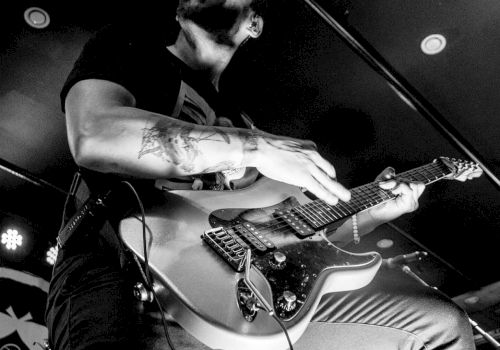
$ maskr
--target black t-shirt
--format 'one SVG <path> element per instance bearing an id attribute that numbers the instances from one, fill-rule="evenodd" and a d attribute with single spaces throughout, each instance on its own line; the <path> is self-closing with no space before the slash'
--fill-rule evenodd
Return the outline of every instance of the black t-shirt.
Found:
<path id="1" fill-rule="evenodd" d="M 236 127 L 249 127 L 249 123 L 242 117 L 239 110 L 228 101 L 223 99 L 212 84 L 190 68 L 167 49 L 175 40 L 177 33 L 165 32 L 155 27 L 146 25 L 131 27 L 110 25 L 97 32 L 85 45 L 61 91 L 61 101 L 63 112 L 65 99 L 72 86 L 81 80 L 90 79 L 100 79 L 114 82 L 126 88 L 135 98 L 137 108 L 199 124 L 217 125 L 218 121 L 229 120 Z M 107 192 L 123 179 L 122 175 L 101 173 L 85 169 L 80 169 L 90 191 L 96 194 Z M 195 181 L 203 181 L 203 189 L 224 189 L 224 185 L 221 186 L 221 173 L 203 175 L 194 179 L 180 180 L 180 185 L 188 185 L 188 189 Z M 120 243 L 116 239 L 115 231 L 118 217 L 111 220 L 111 224 L 102 228 L 100 238 L 104 247 L 110 247 L 116 252 Z M 154 180 L 132 180 L 134 186 L 144 201 L 155 196 Z M 259 175 L 255 168 L 250 168 L 244 171 L 245 175 L 238 184 L 249 184 Z M 134 198 L 128 198 L 120 204 L 130 209 L 137 206 Z M 124 187 L 119 187 L 121 192 L 130 192 Z"/>
<path id="2" fill-rule="evenodd" d="M 219 94 L 211 83 L 190 68 L 168 50 L 167 46 L 172 44 L 174 36 L 170 33 L 162 33 L 158 28 L 151 26 L 130 27 L 110 25 L 97 32 L 85 45 L 65 83 L 61 92 L 61 103 L 64 110 L 64 101 L 69 90 L 78 81 L 86 79 L 100 79 L 112 81 L 121 85 L 134 95 L 138 108 L 161 114 L 172 116 L 182 80 L 191 87 L 213 108 L 217 115 L 229 118 L 236 127 L 246 127 L 239 116 L 238 110 L 227 100 L 223 101 Z M 187 120 L 193 122 L 197 120 Z"/>
<path id="3" fill-rule="evenodd" d="M 249 127 L 247 121 L 242 118 L 238 108 L 222 98 L 213 85 L 197 72 L 191 69 L 166 48 L 175 41 L 177 33 L 168 32 L 153 26 L 144 25 L 136 26 L 125 26 L 109 25 L 98 32 L 87 42 L 68 77 L 61 92 L 61 103 L 64 112 L 64 102 L 70 88 L 79 81 L 87 79 L 101 79 L 114 82 L 126 88 L 135 98 L 137 108 L 177 118 L 198 124 L 217 125 L 219 121 L 229 119 L 235 127 Z M 112 180 L 120 179 L 117 175 L 104 174 L 82 169 L 89 186 L 94 191 L 106 190 Z M 203 182 L 209 186 L 217 186 L 217 174 L 201 175 Z M 152 181 L 135 181 L 141 185 Z"/>

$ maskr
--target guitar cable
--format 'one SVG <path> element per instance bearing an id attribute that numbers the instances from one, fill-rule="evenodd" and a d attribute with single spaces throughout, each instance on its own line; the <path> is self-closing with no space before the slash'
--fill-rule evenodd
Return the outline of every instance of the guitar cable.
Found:
<path id="1" fill-rule="evenodd" d="M 260 304 L 260 303 L 256 302 L 252 305 L 258 309 L 262 310 L 276 321 L 282 330 L 286 337 L 289 346 L 289 350 L 294 350 L 293 347 L 292 343 L 287 330 L 286 329 L 286 328 L 280 319 L 276 315 L 273 311 L 269 311 L 265 308 Z"/>
<path id="2" fill-rule="evenodd" d="M 149 269 L 148 251 L 147 246 L 146 229 L 146 225 L 145 212 L 143 204 L 137 192 L 131 183 L 127 181 L 120 181 L 124 184 L 127 185 L 134 195 L 137 203 L 139 207 L 141 214 L 142 229 L 143 243 L 144 265 L 144 270 L 134 254 L 134 260 L 138 266 L 139 270 L 145 281 L 146 287 L 152 294 L 161 316 L 164 333 L 168 344 L 171 349 L 175 350 L 175 348 L 170 337 L 168 326 L 166 319 L 165 320 L 164 310 L 154 289 Z"/>
<path id="3" fill-rule="evenodd" d="M 176 350 L 172 343 L 169 332 L 167 323 L 164 315 L 164 311 L 162 306 L 153 287 L 153 283 L 150 276 L 148 254 L 146 232 L 146 223 L 144 206 L 137 192 L 131 183 L 127 181 L 121 181 L 124 185 L 125 183 L 132 192 L 140 209 L 142 226 L 143 245 L 144 263 L 144 270 L 134 254 L 134 259 L 145 281 L 147 289 L 151 292 L 159 310 L 162 319 L 163 327 L 166 339 L 169 346 L 172 350 Z M 263 306 L 256 302 L 255 307 L 264 311 L 276 321 L 285 335 L 289 346 L 289 350 L 293 350 L 293 346 L 290 338 L 285 326 L 273 311 L 269 312 Z"/>

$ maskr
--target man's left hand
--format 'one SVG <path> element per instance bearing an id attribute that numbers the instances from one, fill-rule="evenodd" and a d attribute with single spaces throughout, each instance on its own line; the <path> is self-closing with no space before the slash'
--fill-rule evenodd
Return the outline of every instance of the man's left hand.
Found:
<path id="1" fill-rule="evenodd" d="M 395 199 L 370 209 L 369 212 L 373 219 L 380 222 L 387 222 L 395 219 L 403 214 L 415 211 L 419 205 L 418 201 L 425 188 L 423 183 L 400 179 L 395 179 L 395 172 L 393 168 L 387 167 L 376 179 L 383 190 L 389 190 L 398 196 Z"/>

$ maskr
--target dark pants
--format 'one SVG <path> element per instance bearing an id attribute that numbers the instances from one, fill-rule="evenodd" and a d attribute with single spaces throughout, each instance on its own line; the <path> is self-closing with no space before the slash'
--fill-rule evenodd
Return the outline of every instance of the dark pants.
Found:
<path id="1" fill-rule="evenodd" d="M 381 270 L 369 286 L 355 291 L 331 294 L 324 296 L 312 321 L 305 333 L 294 346 L 295 349 L 347 349 L 351 350 L 376 349 L 413 349 L 466 350 L 475 349 L 471 328 L 464 312 L 448 299 L 432 289 L 424 287 L 397 270 Z M 73 243 L 67 248 L 61 249 L 54 270 L 49 292 L 46 318 L 52 350 L 71 349 L 168 349 L 164 336 L 161 319 L 158 313 L 147 309 L 133 298 L 132 291 L 133 279 L 122 269 L 118 259 L 99 244 L 97 239 L 86 238 Z M 169 328 L 176 349 L 209 349 L 172 322 Z"/>

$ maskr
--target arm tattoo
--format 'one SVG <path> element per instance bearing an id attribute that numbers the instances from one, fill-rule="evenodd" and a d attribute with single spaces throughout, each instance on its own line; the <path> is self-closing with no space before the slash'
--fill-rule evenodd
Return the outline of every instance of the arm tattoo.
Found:
<path id="1" fill-rule="evenodd" d="M 152 127 L 143 129 L 142 145 L 138 155 L 139 159 L 148 154 L 151 154 L 177 166 L 188 173 L 194 172 L 196 160 L 201 153 L 198 145 L 200 141 L 224 142 L 230 145 L 230 138 L 228 134 L 220 129 L 216 128 L 207 132 L 200 131 L 193 135 L 194 125 L 189 124 L 181 125 L 171 121 L 161 120 Z"/>
<path id="2" fill-rule="evenodd" d="M 236 166 L 234 162 L 230 161 L 224 161 L 220 163 L 211 167 L 207 168 L 202 171 L 202 173 L 211 173 L 226 170 L 236 168 Z"/>
<path id="3" fill-rule="evenodd" d="M 258 137 L 255 131 L 251 130 L 245 130 L 243 131 L 238 131 L 239 136 L 242 141 L 244 151 L 252 151 L 257 150 L 258 146 Z"/>

